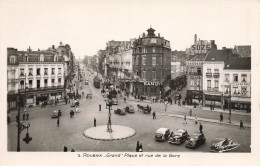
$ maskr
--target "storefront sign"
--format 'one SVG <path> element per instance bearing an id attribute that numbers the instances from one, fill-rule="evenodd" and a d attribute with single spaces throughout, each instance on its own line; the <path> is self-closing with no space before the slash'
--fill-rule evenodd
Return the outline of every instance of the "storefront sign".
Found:
<path id="1" fill-rule="evenodd" d="M 234 86 L 236 86 L 240 85 L 245 86 L 250 85 L 250 83 L 244 82 L 238 82 L 240 83 L 236 82 L 231 84 Z"/>
<path id="2" fill-rule="evenodd" d="M 144 82 L 144 85 L 159 86 L 163 84 L 160 82 Z"/>
<path id="3" fill-rule="evenodd" d="M 199 45 L 192 45 L 192 49 L 193 51 L 196 50 L 206 50 L 210 49 L 210 45 L 201 45 L 197 44 Z"/>

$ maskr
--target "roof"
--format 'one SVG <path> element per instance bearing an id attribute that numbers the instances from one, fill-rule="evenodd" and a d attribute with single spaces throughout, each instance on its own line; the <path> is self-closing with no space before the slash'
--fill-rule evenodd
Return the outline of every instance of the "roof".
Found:
<path id="1" fill-rule="evenodd" d="M 158 133 L 165 134 L 165 131 L 169 129 L 167 128 L 160 128 L 155 132 Z"/>
<path id="2" fill-rule="evenodd" d="M 206 57 L 206 54 L 200 54 L 196 55 L 192 58 L 188 61 L 204 61 Z"/>
<path id="3" fill-rule="evenodd" d="M 251 45 L 246 45 L 242 46 L 236 46 L 235 49 L 236 49 L 238 54 L 242 57 L 251 57 Z"/>
<path id="4" fill-rule="evenodd" d="M 230 52 L 232 53 L 231 49 L 230 51 L 226 50 L 213 50 L 215 49 L 211 50 L 210 53 L 209 51 L 205 59 L 205 61 L 224 61 L 227 57 L 228 54 L 226 53 Z"/>
<path id="5" fill-rule="evenodd" d="M 228 61 L 225 64 L 224 70 L 225 69 L 234 69 L 247 70 L 251 70 L 251 57 L 230 57 Z"/>

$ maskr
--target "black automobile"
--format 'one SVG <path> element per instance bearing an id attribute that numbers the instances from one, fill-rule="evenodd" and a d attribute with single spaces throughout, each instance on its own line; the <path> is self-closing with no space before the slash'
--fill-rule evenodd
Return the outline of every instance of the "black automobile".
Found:
<path id="1" fill-rule="evenodd" d="M 183 129 L 177 129 L 177 130 L 173 132 L 171 137 L 170 137 L 168 142 L 171 144 L 179 144 L 177 145 L 181 144 L 186 141 L 189 137 L 187 130 Z"/>
<path id="2" fill-rule="evenodd" d="M 172 132 L 170 129 L 166 128 L 160 128 L 156 131 L 155 140 L 158 141 L 163 141 L 168 140 Z"/>
<path id="3" fill-rule="evenodd" d="M 118 108 L 114 110 L 114 113 L 117 114 L 122 115 L 126 115 L 126 113 L 125 108 L 121 109 L 123 108 Z"/>
<path id="4" fill-rule="evenodd" d="M 190 137 L 186 142 L 185 146 L 188 148 L 194 148 L 194 149 L 201 145 L 205 143 L 206 139 L 204 134 L 202 133 L 193 133 Z"/>

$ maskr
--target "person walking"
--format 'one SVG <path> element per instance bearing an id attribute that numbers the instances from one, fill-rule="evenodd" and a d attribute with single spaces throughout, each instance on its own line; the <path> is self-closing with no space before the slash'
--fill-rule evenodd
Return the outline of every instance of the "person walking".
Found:
<path id="1" fill-rule="evenodd" d="M 189 112 L 190 116 L 192 116 L 192 110 L 191 108 Z"/>
<path id="2" fill-rule="evenodd" d="M 154 110 L 153 115 L 153 119 L 156 119 L 156 114 Z"/>
<path id="3" fill-rule="evenodd" d="M 66 146 L 64 146 L 63 151 L 63 152 L 67 152 L 67 150 L 68 150 Z"/>
<path id="4" fill-rule="evenodd" d="M 58 113 L 58 117 L 62 116 L 61 115 L 61 110 L 59 108 Z"/>
<path id="5" fill-rule="evenodd" d="M 60 120 L 58 116 L 57 123 L 58 128 L 60 125 Z"/>
<path id="6" fill-rule="evenodd" d="M 240 129 L 242 129 L 243 128 L 244 129 L 243 123 L 242 119 L 241 121 L 240 119 Z"/>
<path id="7" fill-rule="evenodd" d="M 195 115 L 195 124 L 199 123 L 198 122 L 197 119 L 197 115 Z"/>
<path id="8" fill-rule="evenodd" d="M 29 113 L 27 112 L 26 116 L 26 120 L 30 119 L 29 118 Z"/>
<path id="9" fill-rule="evenodd" d="M 139 148 L 139 152 L 143 152 L 143 148 L 141 143 L 140 142 Z"/>
<path id="10" fill-rule="evenodd" d="M 185 116 L 184 114 L 184 124 L 187 124 L 186 114 Z"/>
<path id="11" fill-rule="evenodd" d="M 96 118 L 94 118 L 94 127 L 96 127 Z"/>
<path id="12" fill-rule="evenodd" d="M 101 103 L 99 103 L 99 111 L 101 111 Z"/>
<path id="13" fill-rule="evenodd" d="M 124 97 L 124 103 L 126 103 L 126 97 Z"/>
<path id="14" fill-rule="evenodd" d="M 137 141 L 136 150 L 136 152 L 139 152 L 139 148 L 140 144 L 139 146 L 139 141 Z"/>
<path id="15" fill-rule="evenodd" d="M 204 132 L 202 131 L 203 129 L 203 127 L 201 123 L 200 124 L 199 129 L 201 134 L 202 133 Z"/>
<path id="16" fill-rule="evenodd" d="M 23 118 L 23 122 L 25 119 L 25 113 L 23 113 L 23 117 L 22 115 Z"/>
<path id="17" fill-rule="evenodd" d="M 220 122 L 223 122 L 223 114 L 221 112 L 220 117 Z"/>

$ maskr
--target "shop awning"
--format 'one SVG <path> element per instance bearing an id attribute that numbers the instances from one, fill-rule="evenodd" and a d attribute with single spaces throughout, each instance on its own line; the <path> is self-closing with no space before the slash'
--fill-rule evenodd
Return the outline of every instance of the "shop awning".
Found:
<path id="1" fill-rule="evenodd" d="M 251 103 L 251 98 L 247 97 L 231 97 L 231 102 L 235 102 L 244 103 Z"/>

